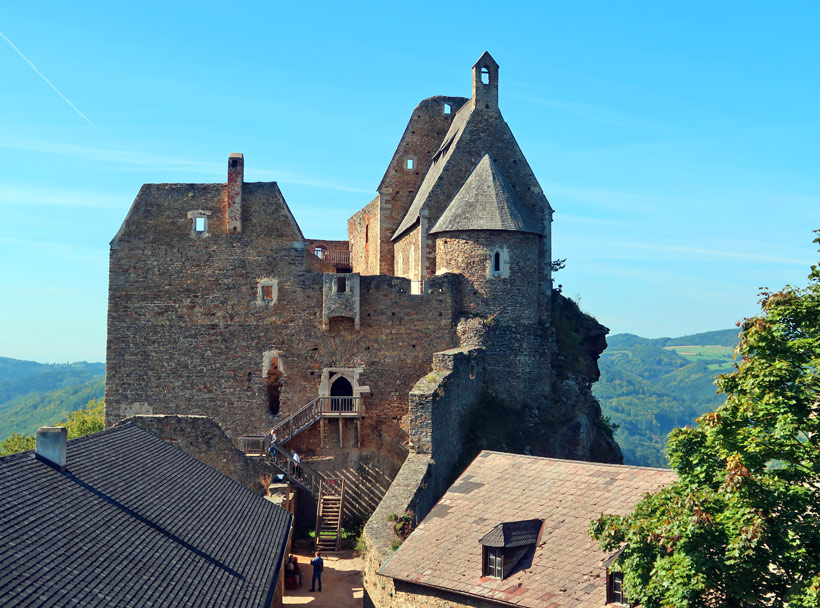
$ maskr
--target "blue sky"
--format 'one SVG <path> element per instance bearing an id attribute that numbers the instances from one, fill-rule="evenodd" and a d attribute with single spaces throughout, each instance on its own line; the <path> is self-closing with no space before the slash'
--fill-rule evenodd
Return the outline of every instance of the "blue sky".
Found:
<path id="1" fill-rule="evenodd" d="M 488 49 L 500 65 L 500 106 L 555 210 L 554 255 L 569 260 L 555 281 L 613 331 L 655 337 L 721 329 L 756 311 L 758 286 L 803 285 L 810 264 L 817 261 L 811 230 L 820 227 L 818 31 L 820 10 L 814 3 L 554 3 L 422 2 L 404 3 L 160 2 L 7 2 L 0 15 L 0 277 L 0 355 L 42 361 L 105 360 L 108 245 L 143 182 L 224 182 L 229 152 L 244 152 L 247 182 L 276 180 L 307 237 L 346 238 L 346 219 L 370 200 L 416 103 L 430 95 L 470 95 L 470 67 Z"/>

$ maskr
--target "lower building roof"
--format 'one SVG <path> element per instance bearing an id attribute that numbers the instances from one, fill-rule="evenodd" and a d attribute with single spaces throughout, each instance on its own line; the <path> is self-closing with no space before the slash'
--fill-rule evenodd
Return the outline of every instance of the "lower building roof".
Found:
<path id="1" fill-rule="evenodd" d="M 643 495 L 673 482 L 677 476 L 670 470 L 575 461 L 484 451 L 469 466 L 408 538 L 380 569 L 379 573 L 397 580 L 473 596 L 504 605 L 535 607 L 553 606 L 598 607 L 606 604 L 605 573 L 607 556 L 588 535 L 588 524 L 602 513 L 627 514 Z M 525 560 L 503 580 L 482 576 L 482 549 L 479 541 L 500 524 L 529 519 L 544 520 L 531 560 Z"/>
<path id="2" fill-rule="evenodd" d="M 0 459 L 0 604 L 5 607 L 99 606 L 114 607 L 269 607 L 272 601 L 289 533 L 291 514 L 147 431 L 129 423 L 67 442 L 67 465 L 63 472 L 27 451 Z"/>

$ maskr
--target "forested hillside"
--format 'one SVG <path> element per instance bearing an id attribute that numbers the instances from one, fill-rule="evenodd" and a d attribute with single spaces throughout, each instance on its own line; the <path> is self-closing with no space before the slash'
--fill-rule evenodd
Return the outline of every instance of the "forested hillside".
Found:
<path id="1" fill-rule="evenodd" d="M 733 370 L 732 355 L 737 339 L 737 329 L 730 329 L 674 338 L 645 339 L 631 334 L 621 334 L 608 337 L 608 347 L 600 359 L 601 380 L 593 386 L 593 392 L 600 402 L 603 412 L 618 427 L 614 434 L 623 451 L 626 464 L 667 467 L 664 451 L 667 435 L 674 427 L 692 424 L 697 416 L 713 409 L 723 401 L 722 395 L 717 395 L 713 382 L 715 375 Z"/>
<path id="2" fill-rule="evenodd" d="M 89 363 L 83 362 L 60 364 L 45 364 L 0 357 L 0 440 L 13 433 L 30 434 L 42 425 L 66 418 L 70 413 L 83 407 L 89 400 L 100 398 L 104 395 L 104 381 L 105 365 L 101 363 Z"/>

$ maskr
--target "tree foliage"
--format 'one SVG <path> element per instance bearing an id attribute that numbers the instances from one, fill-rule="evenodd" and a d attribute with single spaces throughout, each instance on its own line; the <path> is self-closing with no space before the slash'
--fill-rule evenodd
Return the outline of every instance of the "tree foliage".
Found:
<path id="1" fill-rule="evenodd" d="M 623 571 L 627 595 L 647 608 L 756 607 L 815 607 L 820 605 L 820 361 L 820 268 L 813 266 L 805 290 L 788 286 L 777 292 L 763 291 L 760 314 L 740 322 L 739 364 L 735 372 L 718 377 L 717 385 L 726 396 L 725 404 L 699 418 L 697 427 L 674 430 L 669 439 L 669 461 L 678 474 L 678 482 L 644 498 L 628 516 L 603 515 L 589 526 L 592 535 L 607 552 L 625 547 L 615 566 Z"/>
<path id="2" fill-rule="evenodd" d="M 82 408 L 71 413 L 65 420 L 58 422 L 55 426 L 65 426 L 67 430 L 68 440 L 102 430 L 104 426 L 104 399 L 100 399 L 92 399 Z M 21 451 L 35 449 L 35 436 L 14 433 L 0 443 L 0 456 L 11 454 Z"/>

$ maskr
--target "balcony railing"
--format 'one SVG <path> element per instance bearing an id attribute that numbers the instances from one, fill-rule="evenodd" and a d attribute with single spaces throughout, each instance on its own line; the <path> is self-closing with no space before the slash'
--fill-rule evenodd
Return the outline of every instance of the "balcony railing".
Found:
<path id="1" fill-rule="evenodd" d="M 315 252 L 315 255 L 325 262 L 335 266 L 340 266 L 349 267 L 351 263 L 350 251 L 344 250 L 322 250 Z"/>

